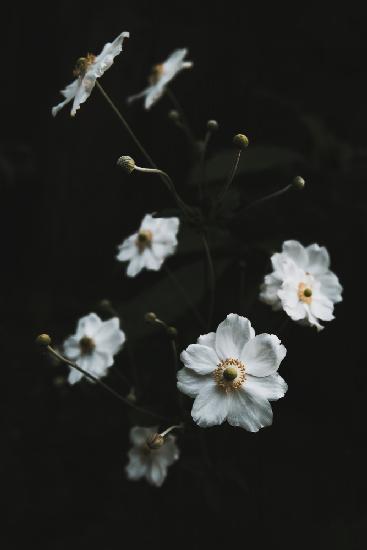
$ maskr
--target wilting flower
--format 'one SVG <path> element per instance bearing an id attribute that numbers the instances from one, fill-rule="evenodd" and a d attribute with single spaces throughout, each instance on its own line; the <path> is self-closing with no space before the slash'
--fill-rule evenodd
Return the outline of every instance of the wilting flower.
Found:
<path id="1" fill-rule="evenodd" d="M 101 53 L 97 56 L 88 53 L 86 57 L 79 58 L 74 69 L 73 73 L 76 79 L 64 89 L 60 92 L 66 99 L 51 109 L 54 116 L 68 103 L 74 99 L 71 114 L 74 117 L 82 102 L 83 104 L 90 95 L 96 82 L 96 79 L 102 76 L 106 70 L 110 68 L 114 61 L 114 57 L 121 52 L 124 39 L 129 37 L 129 32 L 123 32 L 111 43 L 107 43 L 104 47 Z"/>
<path id="2" fill-rule="evenodd" d="M 263 334 L 256 336 L 249 320 L 236 314 L 229 314 L 225 320 L 219 324 L 217 331 L 199 337 L 196 344 L 191 345 L 180 355 L 185 367 L 178 372 L 178 389 L 187 395 L 195 398 L 191 413 L 194 420 L 200 427 L 208 427 L 221 424 L 226 421 L 233 426 L 239 426 L 253 433 L 272 423 L 272 409 L 269 402 L 283 397 L 287 389 L 287 385 L 277 372 L 279 366 L 286 354 L 286 349 L 275 335 Z"/>
<path id="3" fill-rule="evenodd" d="M 329 270 L 330 262 L 329 255 L 325 247 L 314 244 L 304 247 L 297 241 L 284 241 L 282 252 L 274 254 L 271 259 L 273 268 L 273 273 L 267 275 L 261 288 L 260 299 L 271 306 L 275 310 L 283 309 L 293 320 L 315 326 L 319 330 L 323 329 L 318 320 L 329 321 L 334 318 L 333 314 L 334 304 L 342 300 L 341 294 L 342 288 L 336 275 Z"/>
<path id="4" fill-rule="evenodd" d="M 63 345 L 65 355 L 83 369 L 95 377 L 100 378 L 106 375 L 108 368 L 112 366 L 114 361 L 113 357 L 120 349 L 125 341 L 125 333 L 119 329 L 119 319 L 115 317 L 103 322 L 96 313 L 91 313 L 78 321 L 77 329 L 75 334 L 66 339 Z M 70 385 L 78 382 L 84 375 L 72 367 L 68 379 Z"/>
<path id="5" fill-rule="evenodd" d="M 160 487 L 163 483 L 167 475 L 167 468 L 171 465 L 179 458 L 179 451 L 175 441 L 175 437 L 170 434 L 165 437 L 163 444 L 154 448 L 151 442 L 157 432 L 157 427 L 153 427 L 145 428 L 136 426 L 131 429 L 130 434 L 130 439 L 133 446 L 128 453 L 129 461 L 126 467 L 126 473 L 128 478 L 134 481 L 145 477 L 148 482 L 153 486 Z"/>
<path id="6" fill-rule="evenodd" d="M 160 269 L 166 257 L 173 254 L 177 245 L 177 234 L 179 227 L 179 219 L 175 217 L 169 218 L 154 218 L 151 214 L 147 214 L 142 221 L 139 231 L 126 239 L 123 242 L 119 247 L 119 251 L 116 257 L 120 262 L 128 261 L 127 274 L 130 278 L 136 276 L 143 268 L 156 271 Z"/>
<path id="7" fill-rule="evenodd" d="M 167 85 L 181 70 L 193 67 L 193 62 L 184 61 L 184 59 L 187 54 L 188 50 L 184 48 L 175 50 L 164 63 L 153 65 L 152 71 L 149 77 L 149 86 L 141 92 L 128 98 L 128 103 L 140 98 L 145 97 L 145 101 L 144 104 L 146 109 L 149 109 L 163 94 Z"/>

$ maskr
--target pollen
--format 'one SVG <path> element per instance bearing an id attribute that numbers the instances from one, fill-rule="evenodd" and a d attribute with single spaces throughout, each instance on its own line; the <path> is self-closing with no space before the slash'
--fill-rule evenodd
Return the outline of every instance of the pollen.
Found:
<path id="1" fill-rule="evenodd" d="M 82 355 L 90 355 L 96 347 L 93 339 L 89 337 L 85 336 L 79 341 L 79 345 Z"/>
<path id="2" fill-rule="evenodd" d="M 157 64 L 152 67 L 151 73 L 149 77 L 149 84 L 154 85 L 158 82 L 163 74 L 164 70 L 163 64 Z"/>
<path id="3" fill-rule="evenodd" d="M 214 378 L 218 386 L 226 392 L 230 392 L 235 390 L 241 387 L 245 380 L 245 365 L 240 361 L 233 358 L 229 358 L 219 363 L 219 364 L 214 372 Z"/>
<path id="4" fill-rule="evenodd" d="M 151 231 L 149 230 L 140 230 L 137 237 L 136 241 L 136 245 L 140 253 L 144 251 L 147 248 L 151 246 L 151 244 L 153 236 Z"/>
<path id="5" fill-rule="evenodd" d="M 88 53 L 86 57 L 80 57 L 77 61 L 75 65 L 75 67 L 73 71 L 73 75 L 76 77 L 83 77 L 85 74 L 89 66 L 95 61 L 96 57 L 95 55 Z"/>
<path id="6" fill-rule="evenodd" d="M 304 283 L 300 283 L 298 287 L 298 297 L 300 301 L 304 303 L 309 304 L 312 302 L 312 289 L 309 287 Z"/>

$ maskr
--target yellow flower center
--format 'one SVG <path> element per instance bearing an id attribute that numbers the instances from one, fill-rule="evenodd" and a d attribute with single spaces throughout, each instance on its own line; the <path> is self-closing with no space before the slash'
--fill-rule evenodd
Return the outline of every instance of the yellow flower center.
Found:
<path id="1" fill-rule="evenodd" d="M 154 85 L 158 82 L 162 75 L 164 71 L 164 69 L 163 64 L 157 64 L 152 67 L 151 73 L 149 77 L 149 84 Z"/>
<path id="2" fill-rule="evenodd" d="M 146 248 L 151 246 L 152 238 L 153 236 L 151 231 L 149 230 L 140 230 L 137 237 L 136 242 L 137 247 L 140 253 L 144 251 Z"/>
<path id="3" fill-rule="evenodd" d="M 82 355 L 90 355 L 96 347 L 93 339 L 89 337 L 85 336 L 79 340 L 79 345 Z"/>
<path id="4" fill-rule="evenodd" d="M 298 297 L 300 301 L 304 303 L 309 304 L 312 302 L 312 289 L 304 283 L 301 282 L 298 287 Z"/>
<path id="5" fill-rule="evenodd" d="M 75 67 L 73 71 L 73 75 L 76 77 L 83 77 L 85 74 L 88 68 L 95 60 L 96 56 L 92 54 L 88 53 L 86 57 L 80 57 L 76 62 Z"/>
<path id="6" fill-rule="evenodd" d="M 227 360 L 221 361 L 214 372 L 214 379 L 218 386 L 226 392 L 229 392 L 237 389 L 241 387 L 245 380 L 245 365 L 240 361 L 236 359 L 232 358 L 228 358 Z"/>

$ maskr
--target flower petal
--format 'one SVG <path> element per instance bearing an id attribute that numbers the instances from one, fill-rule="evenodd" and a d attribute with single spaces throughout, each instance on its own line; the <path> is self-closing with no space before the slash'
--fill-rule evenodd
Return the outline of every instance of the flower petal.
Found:
<path id="1" fill-rule="evenodd" d="M 219 325 L 216 332 L 216 349 L 219 359 L 224 360 L 230 358 L 239 358 L 246 343 L 252 338 L 253 338 L 255 333 L 249 320 L 236 314 L 229 314 L 225 320 L 221 323 Z"/>
<path id="2" fill-rule="evenodd" d="M 330 264 L 330 260 L 328 252 L 325 247 L 321 247 L 317 244 L 311 244 L 306 249 L 308 256 L 308 260 L 307 271 L 313 275 L 318 275 L 324 273 L 328 270 Z"/>
<path id="3" fill-rule="evenodd" d="M 343 289 L 341 284 L 340 284 L 337 276 L 333 272 L 329 271 L 328 272 L 318 275 L 318 280 L 321 284 L 321 290 L 324 295 L 330 300 L 334 303 L 337 303 L 343 300 L 341 294 Z"/>
<path id="4" fill-rule="evenodd" d="M 268 400 L 276 400 L 282 398 L 285 394 L 288 388 L 287 384 L 284 380 L 279 374 L 275 373 L 275 374 L 263 377 L 252 376 L 248 374 L 245 381 L 244 386 L 247 392 L 252 395 L 258 395 L 258 396 Z"/>
<path id="5" fill-rule="evenodd" d="M 295 263 L 299 268 L 305 269 L 308 264 L 308 256 L 305 249 L 299 241 L 293 240 L 289 240 L 284 242 L 282 247 L 283 253 L 290 257 Z"/>
<path id="6" fill-rule="evenodd" d="M 101 351 L 105 351 L 113 355 L 117 353 L 125 341 L 125 334 L 119 329 L 120 323 L 118 317 L 114 317 L 102 323 L 102 326 L 98 330 L 95 335 L 94 339 L 97 347 Z"/>
<path id="7" fill-rule="evenodd" d="M 277 336 L 268 334 L 261 334 L 250 340 L 244 348 L 240 358 L 245 364 L 246 372 L 254 376 L 261 377 L 267 376 L 275 373 L 286 354 L 286 349 L 281 343 Z"/>
<path id="8" fill-rule="evenodd" d="M 132 448 L 128 453 L 129 461 L 125 469 L 128 479 L 135 481 L 140 479 L 145 476 L 148 468 L 148 463 L 144 458 L 140 450 L 136 448 Z"/>
<path id="9" fill-rule="evenodd" d="M 79 86 L 75 95 L 71 112 L 71 116 L 75 116 L 76 112 L 80 107 L 80 105 L 86 101 L 90 95 L 95 85 L 96 80 L 96 76 L 88 72 L 83 78 Z"/>
<path id="10" fill-rule="evenodd" d="M 82 373 L 75 369 L 71 367 L 70 366 L 70 371 L 68 377 L 68 382 L 72 385 L 73 385 L 81 380 L 83 377 Z"/>
<path id="11" fill-rule="evenodd" d="M 160 258 L 155 255 L 150 248 L 146 248 L 143 253 L 143 260 L 146 268 L 150 270 L 157 271 L 161 268 L 162 265 L 164 260 L 162 257 Z"/>
<path id="12" fill-rule="evenodd" d="M 148 437 L 156 433 L 158 429 L 158 426 L 146 427 L 135 426 L 131 428 L 129 436 L 132 444 L 137 447 L 142 447 L 145 443 L 147 441 Z"/>
<path id="13" fill-rule="evenodd" d="M 77 359 L 80 356 L 81 352 L 79 341 L 75 336 L 71 336 L 65 340 L 63 344 L 63 347 L 64 355 L 70 359 L 73 360 Z"/>
<path id="14" fill-rule="evenodd" d="M 156 487 L 161 487 L 167 475 L 167 467 L 158 460 L 153 460 L 147 469 L 146 474 L 146 478 L 148 482 L 152 485 Z"/>
<path id="15" fill-rule="evenodd" d="M 203 383 L 208 379 L 210 375 L 202 376 L 198 374 L 192 370 L 184 367 L 178 371 L 177 376 L 177 386 L 180 391 L 185 394 L 191 397 L 196 397 L 202 387 Z"/>
<path id="16" fill-rule="evenodd" d="M 123 242 L 118 248 L 118 253 L 116 259 L 120 261 L 126 261 L 131 260 L 134 256 L 138 254 L 138 250 L 136 245 L 137 233 L 135 233 L 123 241 Z"/>
<path id="17" fill-rule="evenodd" d="M 193 420 L 201 427 L 208 427 L 221 424 L 226 420 L 229 408 L 230 394 L 220 389 L 212 379 L 202 387 L 194 402 L 191 413 Z"/>
<path id="18" fill-rule="evenodd" d="M 165 443 L 160 449 L 156 450 L 157 456 L 159 452 L 159 460 L 165 467 L 172 465 L 179 457 L 179 450 L 177 446 L 175 441 L 175 437 L 171 435 L 167 435 Z"/>
<path id="19" fill-rule="evenodd" d="M 309 307 L 312 313 L 315 317 L 324 321 L 330 321 L 334 318 L 333 311 L 334 307 L 332 302 L 327 298 L 321 295 L 318 297 L 314 297 Z"/>
<path id="20" fill-rule="evenodd" d="M 261 428 L 272 424 L 273 413 L 269 401 L 257 395 L 252 395 L 241 388 L 238 392 L 233 392 L 228 415 L 228 423 L 233 426 L 241 427 L 251 432 L 256 432 Z"/>
<path id="21" fill-rule="evenodd" d="M 142 255 L 138 254 L 131 259 L 128 265 L 126 272 L 127 276 L 131 277 L 135 277 L 144 267 L 144 260 Z"/>
<path id="22" fill-rule="evenodd" d="M 91 312 L 90 314 L 81 318 L 78 322 L 77 328 L 75 336 L 78 340 L 85 336 L 93 338 L 95 334 L 102 325 L 102 321 L 97 314 Z"/>
<path id="23" fill-rule="evenodd" d="M 216 332 L 211 332 L 209 333 L 204 335 L 200 335 L 197 341 L 198 344 L 204 345 L 214 350 L 215 351 Z"/>
<path id="24" fill-rule="evenodd" d="M 191 369 L 201 375 L 205 375 L 213 372 L 216 368 L 219 362 L 218 356 L 214 350 L 205 346 L 198 344 L 191 344 L 182 352 L 180 357 L 182 361 L 187 368 Z"/>

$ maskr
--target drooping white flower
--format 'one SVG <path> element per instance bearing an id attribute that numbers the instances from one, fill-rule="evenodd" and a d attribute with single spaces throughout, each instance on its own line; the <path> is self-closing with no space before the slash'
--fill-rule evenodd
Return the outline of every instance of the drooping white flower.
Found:
<path id="1" fill-rule="evenodd" d="M 135 100 L 140 98 L 145 97 L 144 107 L 148 110 L 152 105 L 158 101 L 165 91 L 167 85 L 181 70 L 193 67 L 193 62 L 183 61 L 188 52 L 189 51 L 185 48 L 174 51 L 165 62 L 153 66 L 151 74 L 149 78 L 149 86 L 141 92 L 135 95 L 129 97 L 127 101 L 130 103 Z"/>
<path id="2" fill-rule="evenodd" d="M 136 276 L 143 268 L 156 271 L 160 269 L 165 259 L 174 253 L 177 245 L 177 234 L 179 227 L 179 219 L 175 217 L 169 218 L 155 218 L 148 213 L 143 219 L 140 227 L 138 231 L 123 241 L 119 247 L 119 251 L 116 257 L 121 262 L 129 261 L 126 274 L 130 277 Z"/>
<path id="3" fill-rule="evenodd" d="M 219 325 L 216 331 L 199 337 L 196 344 L 191 345 L 181 353 L 181 359 L 185 366 L 178 373 L 178 389 L 187 395 L 195 398 L 191 413 L 194 420 L 200 427 L 208 427 L 221 424 L 226 420 L 230 425 L 241 427 L 251 432 L 257 432 L 260 428 L 272 424 L 272 409 L 269 402 L 283 397 L 287 390 L 287 385 L 277 372 L 279 366 L 286 354 L 286 349 L 275 335 L 263 334 L 256 336 L 249 320 L 236 314 L 229 314 L 225 320 Z"/>
<path id="4" fill-rule="evenodd" d="M 79 58 L 76 64 L 74 71 L 75 80 L 60 92 L 66 99 L 51 109 L 54 117 L 65 105 L 73 100 L 71 115 L 74 116 L 82 103 L 84 103 L 90 95 L 96 83 L 96 79 L 102 76 L 106 70 L 110 68 L 114 61 L 114 57 L 121 52 L 124 39 L 129 37 L 129 32 L 123 32 L 111 43 L 107 43 L 98 57 L 88 53 L 86 57 Z"/>
<path id="5" fill-rule="evenodd" d="M 157 432 L 157 427 L 141 427 L 135 426 L 130 431 L 130 439 L 133 446 L 128 453 L 129 461 L 126 467 L 126 472 L 128 479 L 135 481 L 144 478 L 152 485 L 157 487 L 161 487 L 167 475 L 167 468 L 171 465 L 179 458 L 179 450 L 175 441 L 176 437 L 170 434 L 165 437 L 165 441 L 163 445 L 156 449 L 152 448 L 148 445 L 149 441 Z"/>
<path id="6" fill-rule="evenodd" d="M 119 326 L 119 319 L 115 317 L 103 322 L 96 313 L 91 313 L 80 319 L 77 326 L 76 333 L 66 339 L 63 345 L 64 354 L 84 370 L 90 373 L 95 377 L 100 378 L 106 375 L 108 368 L 112 366 L 114 361 L 113 357 L 121 348 L 125 341 L 125 335 Z M 75 369 L 71 368 L 68 379 L 69 383 L 73 384 L 83 378 L 83 374 Z"/>
<path id="7" fill-rule="evenodd" d="M 334 318 L 333 314 L 334 304 L 342 300 L 341 294 L 342 288 L 336 275 L 329 270 L 330 262 L 329 255 L 325 247 L 314 244 L 303 247 L 298 241 L 290 240 L 283 243 L 282 253 L 274 253 L 271 259 L 274 272 L 265 276 L 264 282 L 261 288 L 260 299 L 271 306 L 275 310 L 283 309 L 293 320 L 314 326 L 319 330 L 323 328 L 319 321 L 329 321 Z"/>

